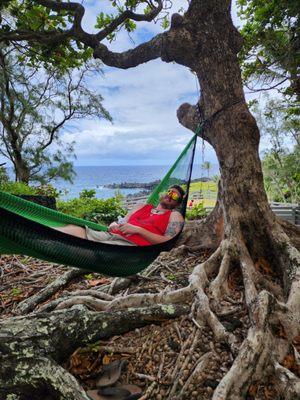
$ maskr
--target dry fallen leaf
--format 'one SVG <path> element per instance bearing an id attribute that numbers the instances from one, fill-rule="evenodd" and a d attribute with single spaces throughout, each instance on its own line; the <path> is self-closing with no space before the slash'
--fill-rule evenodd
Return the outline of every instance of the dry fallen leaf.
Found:
<path id="1" fill-rule="evenodd" d="M 264 392 L 265 398 L 267 400 L 272 400 L 276 399 L 277 395 L 277 392 L 273 386 L 268 386 L 264 388 Z"/>
<path id="2" fill-rule="evenodd" d="M 264 258 L 263 257 L 259 257 L 259 258 L 255 264 L 255 266 L 256 270 L 265 274 L 271 274 L 272 272 L 269 262 Z"/>
<path id="3" fill-rule="evenodd" d="M 294 356 L 292 354 L 288 354 L 290 355 L 287 355 L 283 361 L 283 366 L 286 368 L 290 369 L 293 365 L 295 361 L 295 360 Z"/>
<path id="4" fill-rule="evenodd" d="M 68 370 L 73 374 L 83 379 L 89 378 L 93 376 L 99 372 L 101 368 L 101 360 L 102 358 L 100 354 L 93 352 L 82 351 L 82 349 L 77 349 L 70 358 L 69 362 L 69 366 Z"/>
<path id="5" fill-rule="evenodd" d="M 103 359 L 102 360 L 103 365 L 108 365 L 110 363 L 111 359 L 108 355 L 104 355 Z"/>
<path id="6" fill-rule="evenodd" d="M 296 376 L 300 377 L 300 367 L 297 363 L 294 354 L 288 354 L 283 361 L 283 366 L 293 372 Z"/>
<path id="7" fill-rule="evenodd" d="M 258 388 L 258 384 L 257 383 L 253 383 L 249 386 L 248 393 L 246 393 L 250 396 L 254 397 L 255 398 Z"/>
<path id="8" fill-rule="evenodd" d="M 99 278 L 101 279 L 97 279 L 89 280 L 89 284 L 91 287 L 95 287 L 96 286 L 110 283 L 110 280 L 106 278 Z"/>

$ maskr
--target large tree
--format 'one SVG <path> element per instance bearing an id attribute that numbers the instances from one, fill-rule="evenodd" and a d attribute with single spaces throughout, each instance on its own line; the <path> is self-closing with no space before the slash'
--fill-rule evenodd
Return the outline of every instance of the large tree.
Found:
<path id="1" fill-rule="evenodd" d="M 162 1 L 125 1 L 122 8 L 118 2 L 111 2 L 117 6 L 116 14 L 107 18 L 102 14 L 98 21 L 99 32 L 92 34 L 82 28 L 82 19 L 85 11 L 83 5 L 76 2 L 64 2 L 48 0 L 22 1 L 28 9 L 16 25 L 2 30 L 0 39 L 16 43 L 27 41 L 37 52 L 54 51 L 57 46 L 78 42 L 92 49 L 94 57 L 100 59 L 108 66 L 127 69 L 158 58 L 165 62 L 175 62 L 192 70 L 198 78 L 201 89 L 201 96 L 195 105 L 185 103 L 180 106 L 177 112 L 180 123 L 194 132 L 201 121 L 204 125 L 199 135 L 213 146 L 219 160 L 221 176 L 217 206 L 205 221 L 194 228 L 185 245 L 197 247 L 210 244 L 215 250 L 208 260 L 196 266 L 191 276 L 189 285 L 184 289 L 168 293 L 131 295 L 125 298 L 101 302 L 100 310 L 116 310 L 129 307 L 150 306 L 154 303 L 194 303 L 196 310 L 196 318 L 208 324 L 215 335 L 215 340 L 225 342 L 234 356 L 234 361 L 214 391 L 213 400 L 245 398 L 249 385 L 271 371 L 276 374 L 282 395 L 288 398 L 298 398 L 300 391 L 298 378 L 289 370 L 280 364 L 291 348 L 296 359 L 298 354 L 292 343 L 299 330 L 300 292 L 300 254 L 293 241 L 298 232 L 290 226 L 278 220 L 270 208 L 264 188 L 262 170 L 258 152 L 260 135 L 257 125 L 246 104 L 237 54 L 242 49 L 243 39 L 231 21 L 231 0 L 191 0 L 184 15 L 173 14 L 169 29 L 132 49 L 119 53 L 111 51 L 102 41 L 122 27 L 132 30 L 132 21 L 154 21 L 165 7 Z M 244 290 L 243 302 L 249 313 L 249 330 L 241 346 L 237 347 L 235 335 L 227 331 L 216 315 L 228 313 L 229 275 L 233 268 L 240 273 Z M 25 362 L 27 352 L 18 345 L 25 371 L 24 378 L 11 379 L 9 389 L 29 385 L 44 378 L 35 368 L 30 376 L 32 359 Z M 60 16 L 69 15 L 68 27 L 58 26 L 50 27 L 41 20 L 39 24 L 33 24 L 31 19 L 36 5 L 44 13 Z M 16 353 L 17 340 L 19 329 L 9 326 L 6 331 L 5 323 L 2 329 L 11 347 Z M 13 370 L 18 371 L 16 359 L 5 364 L 3 373 L 7 376 Z M 40 356 L 39 362 L 42 366 L 48 359 L 39 344 L 35 342 L 34 349 Z M 61 398 L 79 399 L 87 398 L 74 389 L 74 393 L 62 393 Z M 271 281 L 266 269 L 279 278 L 278 282 Z M 273 327 L 282 327 L 284 335 L 278 336 L 278 330 Z M 269 267 L 264 269 L 256 268 L 258 262 Z M 49 327 L 56 317 L 49 316 Z M 145 12 L 136 12 L 144 6 Z M 73 324 L 81 324 L 75 318 Z"/>

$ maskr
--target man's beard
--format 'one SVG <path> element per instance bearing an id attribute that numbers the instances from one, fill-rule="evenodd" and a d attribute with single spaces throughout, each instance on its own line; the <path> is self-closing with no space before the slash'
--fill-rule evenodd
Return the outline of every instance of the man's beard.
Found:
<path id="1" fill-rule="evenodd" d="M 161 200 L 160 203 L 161 206 L 165 209 L 171 210 L 175 208 L 174 205 L 165 203 L 164 200 Z"/>

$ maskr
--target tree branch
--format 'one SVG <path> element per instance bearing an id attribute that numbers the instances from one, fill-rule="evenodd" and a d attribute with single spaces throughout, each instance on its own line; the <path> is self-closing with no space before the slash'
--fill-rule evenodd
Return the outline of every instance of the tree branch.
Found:
<path id="1" fill-rule="evenodd" d="M 35 0 L 36 3 L 57 12 L 64 10 L 74 14 L 73 25 L 68 30 L 61 32 L 57 30 L 49 31 L 40 31 L 16 30 L 6 33 L 1 37 L 0 35 L 0 41 L 14 41 L 18 42 L 23 41 L 35 42 L 46 45 L 54 45 L 62 42 L 69 38 L 76 40 L 93 49 L 95 58 L 101 59 L 106 65 L 125 69 L 135 67 L 141 64 L 159 57 L 162 55 L 163 39 L 166 34 L 159 34 L 149 41 L 140 45 L 133 49 L 120 53 L 111 52 L 101 41 L 114 30 L 128 19 L 139 21 L 151 21 L 160 13 L 163 8 L 163 2 L 160 0 L 156 0 L 157 6 L 156 8 L 151 1 L 152 11 L 145 15 L 137 14 L 130 10 L 126 10 L 115 19 L 105 28 L 96 34 L 91 34 L 84 31 L 81 25 L 82 20 L 85 10 L 81 4 L 73 2 L 68 3 L 51 0 Z"/>
<path id="2" fill-rule="evenodd" d="M 163 48 L 163 41 L 167 34 L 159 34 L 149 41 L 142 44 L 133 49 L 121 53 L 111 52 L 106 46 L 99 42 L 94 48 L 94 58 L 98 58 L 102 60 L 106 65 L 122 69 L 126 69 L 138 66 L 139 65 L 162 56 Z"/>
<path id="3" fill-rule="evenodd" d="M 125 11 L 116 18 L 105 28 L 99 32 L 96 36 L 96 38 L 100 41 L 107 37 L 108 35 L 114 31 L 122 24 L 128 19 L 130 19 L 136 21 L 146 21 L 150 22 L 160 13 L 163 8 L 163 4 L 161 0 L 157 0 L 158 5 L 157 7 L 153 7 L 152 11 L 147 14 L 137 14 L 131 11 L 132 10 L 127 10 Z"/>

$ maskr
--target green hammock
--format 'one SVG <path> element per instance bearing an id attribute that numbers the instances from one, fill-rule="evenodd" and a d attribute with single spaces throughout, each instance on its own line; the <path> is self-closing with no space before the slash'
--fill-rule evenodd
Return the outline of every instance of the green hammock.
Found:
<path id="1" fill-rule="evenodd" d="M 56 230 L 51 228 L 72 224 L 89 227 L 95 230 L 107 231 L 107 227 L 82 219 L 70 216 L 20 198 L 11 194 L 0 191 L 0 254 L 21 254 L 53 262 L 97 272 L 112 276 L 127 276 L 135 274 L 147 267 L 162 251 L 170 250 L 174 244 L 178 235 L 165 243 L 147 246 L 121 246 L 82 239 Z M 180 184 L 186 191 L 186 195 L 180 209 L 181 213 L 185 215 L 197 136 L 197 132 L 184 149 L 174 164 L 148 198 L 147 203 L 157 206 L 159 202 L 159 194 L 173 184 Z"/>

